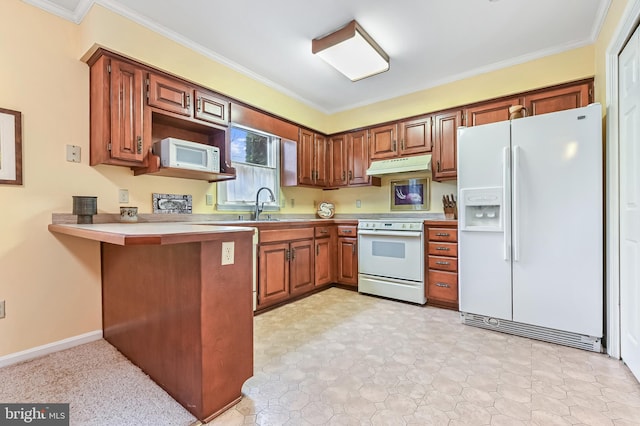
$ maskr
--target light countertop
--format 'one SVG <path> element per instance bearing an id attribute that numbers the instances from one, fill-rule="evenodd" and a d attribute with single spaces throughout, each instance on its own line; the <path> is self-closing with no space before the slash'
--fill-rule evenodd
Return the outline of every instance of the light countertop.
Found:
<path id="1" fill-rule="evenodd" d="M 153 223 L 110 223 L 88 224 L 49 224 L 48 229 L 52 232 L 103 242 L 120 245 L 157 245 L 183 243 L 203 241 L 219 239 L 221 234 L 240 232 L 254 232 L 254 228 L 246 226 L 229 226 L 210 224 L 197 224 L 182 222 L 155 222 Z"/>

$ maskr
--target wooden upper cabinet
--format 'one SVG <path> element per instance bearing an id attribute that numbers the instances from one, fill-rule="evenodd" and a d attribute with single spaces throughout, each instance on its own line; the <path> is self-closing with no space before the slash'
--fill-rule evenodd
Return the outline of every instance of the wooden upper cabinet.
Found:
<path id="1" fill-rule="evenodd" d="M 193 87 L 177 80 L 153 73 L 149 73 L 148 82 L 149 86 L 148 101 L 149 105 L 155 107 L 178 114 L 188 116 L 192 116 L 192 97 Z"/>
<path id="2" fill-rule="evenodd" d="M 328 144 L 328 163 L 329 177 L 328 186 L 332 187 L 345 186 L 348 184 L 347 175 L 348 166 L 347 165 L 347 135 L 345 134 L 330 137 Z"/>
<path id="3" fill-rule="evenodd" d="M 524 104 L 527 110 L 527 116 L 537 115 L 564 110 L 587 106 L 591 101 L 592 86 L 590 82 L 586 82 L 581 84 L 544 91 L 524 96 Z"/>
<path id="4" fill-rule="evenodd" d="M 397 135 L 397 125 L 393 124 L 394 125 L 387 125 L 369 129 L 370 146 L 371 156 L 372 159 L 377 159 L 392 158 L 398 156 Z"/>
<path id="5" fill-rule="evenodd" d="M 194 117 L 201 120 L 223 125 L 228 125 L 229 121 L 229 102 L 214 96 L 213 94 L 200 90 L 195 90 L 194 94 L 195 98 L 195 104 Z"/>
<path id="6" fill-rule="evenodd" d="M 465 116 L 465 126 L 474 126 L 509 120 L 509 107 L 517 105 L 524 105 L 523 98 L 516 97 L 516 98 L 490 102 L 468 108 L 466 108 L 464 112 Z"/>
<path id="7" fill-rule="evenodd" d="M 209 122 L 226 126 L 229 124 L 229 102 L 214 95 L 208 91 L 197 88 L 179 80 L 167 77 L 153 73 L 149 73 L 148 82 L 148 104 L 153 107 L 185 116 L 190 117 Z"/>
<path id="8" fill-rule="evenodd" d="M 429 116 L 402 122 L 399 127 L 400 131 L 399 140 L 400 140 L 399 149 L 399 155 L 405 155 L 420 154 L 430 152 L 432 151 L 432 118 Z"/>
<path id="9" fill-rule="evenodd" d="M 327 173 L 327 139 L 323 136 L 301 128 L 299 134 L 297 154 L 298 170 L 298 185 L 325 186 L 328 180 Z"/>
<path id="10" fill-rule="evenodd" d="M 445 112 L 434 116 L 434 151 L 432 161 L 432 169 L 433 179 L 437 181 L 442 180 L 449 180 L 457 178 L 457 129 L 461 124 L 462 113 L 459 109 L 455 111 Z"/>
<path id="11" fill-rule="evenodd" d="M 111 82 L 111 141 L 110 152 L 112 158 L 140 163 L 144 161 L 146 154 L 144 142 L 145 138 L 144 125 L 144 72 L 134 65 L 112 59 L 110 68 Z"/>
<path id="12" fill-rule="evenodd" d="M 366 130 L 349 133 L 348 146 L 348 166 L 347 177 L 349 185 L 363 185 L 368 184 L 370 180 L 366 173 L 370 163 L 369 156 L 369 144 Z"/>
<path id="13" fill-rule="evenodd" d="M 314 181 L 314 148 L 315 136 L 313 132 L 301 128 L 299 133 L 297 158 L 298 164 L 298 183 L 301 185 L 313 185 Z"/>

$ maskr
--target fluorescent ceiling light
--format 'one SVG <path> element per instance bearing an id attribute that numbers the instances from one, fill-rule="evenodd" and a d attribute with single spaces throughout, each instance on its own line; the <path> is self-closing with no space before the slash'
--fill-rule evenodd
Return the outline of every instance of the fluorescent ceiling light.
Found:
<path id="1" fill-rule="evenodd" d="M 312 40 L 312 53 L 316 54 L 351 80 L 356 81 L 389 70 L 389 57 L 355 20 L 354 20 L 343 27 L 328 35 Z"/>

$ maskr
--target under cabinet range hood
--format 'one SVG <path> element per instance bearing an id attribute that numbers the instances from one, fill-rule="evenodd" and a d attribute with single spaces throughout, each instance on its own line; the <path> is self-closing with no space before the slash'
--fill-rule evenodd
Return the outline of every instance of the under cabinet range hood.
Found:
<path id="1" fill-rule="evenodd" d="M 422 155 L 398 158 L 383 160 L 376 160 L 372 162 L 369 168 L 365 173 L 369 176 L 374 176 L 421 171 L 431 171 L 431 154 Z"/>

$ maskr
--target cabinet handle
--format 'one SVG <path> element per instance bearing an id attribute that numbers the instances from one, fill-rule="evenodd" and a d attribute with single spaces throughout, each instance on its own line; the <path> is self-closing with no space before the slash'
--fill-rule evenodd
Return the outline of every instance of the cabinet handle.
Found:
<path id="1" fill-rule="evenodd" d="M 346 173 L 343 169 L 342 174 L 342 180 L 343 182 L 346 178 Z"/>
<path id="2" fill-rule="evenodd" d="M 316 256 L 319 256 L 319 245 L 316 245 Z"/>
<path id="3" fill-rule="evenodd" d="M 356 253 L 356 246 L 354 243 L 352 246 L 352 254 L 355 255 Z"/>
<path id="4" fill-rule="evenodd" d="M 448 251 L 451 249 L 448 247 L 436 247 L 436 250 L 441 251 Z"/>
<path id="5" fill-rule="evenodd" d="M 203 98 L 199 97 L 197 99 L 197 109 L 199 113 L 201 111 L 201 107 L 202 99 Z"/>
<path id="6" fill-rule="evenodd" d="M 352 230 L 351 229 L 347 229 L 342 231 L 344 233 L 346 233 L 351 234 L 352 232 Z"/>
<path id="7" fill-rule="evenodd" d="M 190 94 L 186 94 L 186 107 L 188 110 L 191 106 Z"/>
<path id="8" fill-rule="evenodd" d="M 440 172 L 440 160 L 437 160 L 437 172 Z"/>
<path id="9" fill-rule="evenodd" d="M 396 151 L 397 143 L 397 141 L 395 140 L 393 140 L 393 146 L 392 151 Z"/>
<path id="10" fill-rule="evenodd" d="M 322 234 L 327 234 L 328 232 L 329 231 L 325 229 L 321 229 L 320 232 Z"/>
<path id="11" fill-rule="evenodd" d="M 403 152 L 405 148 L 404 147 L 404 139 L 402 139 L 401 142 L 401 149 Z"/>
<path id="12" fill-rule="evenodd" d="M 451 234 L 447 233 L 437 233 L 434 235 L 443 237 L 447 237 Z"/>
<path id="13" fill-rule="evenodd" d="M 138 154 L 142 154 L 142 150 L 143 146 L 142 138 L 141 136 L 137 136 L 137 152 Z"/>
<path id="14" fill-rule="evenodd" d="M 289 249 L 288 248 L 285 252 L 285 261 L 287 261 L 287 262 L 291 260 L 291 254 Z"/>
<path id="15" fill-rule="evenodd" d="M 443 261 L 436 261 L 435 263 L 438 265 L 449 265 L 450 263 L 451 262 Z"/>
<path id="16" fill-rule="evenodd" d="M 290 256 L 290 260 L 294 260 L 295 258 L 295 249 L 291 249 L 290 254 L 291 254 Z"/>
<path id="17" fill-rule="evenodd" d="M 444 288 L 449 288 L 451 287 L 447 284 L 445 283 L 441 283 L 439 282 L 435 284 L 436 286 Z"/>
<path id="18" fill-rule="evenodd" d="M 352 178 L 352 172 L 351 169 L 348 173 L 348 177 L 350 181 Z"/>

